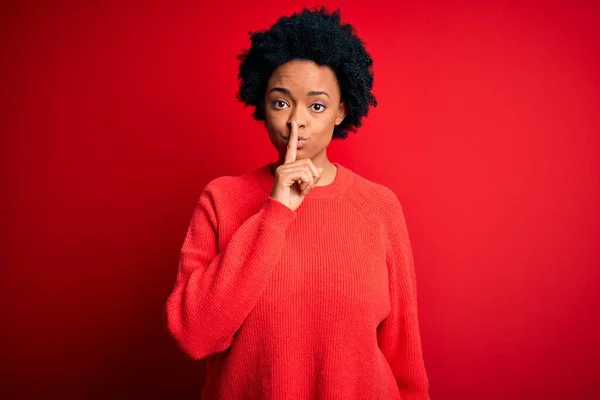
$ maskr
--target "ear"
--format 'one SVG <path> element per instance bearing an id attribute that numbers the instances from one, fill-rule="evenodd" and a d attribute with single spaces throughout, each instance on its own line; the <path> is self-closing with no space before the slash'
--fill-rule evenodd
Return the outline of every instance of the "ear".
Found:
<path id="1" fill-rule="evenodd" d="M 335 122 L 335 125 L 339 125 L 343 120 L 345 116 L 347 113 L 347 109 L 345 103 L 342 101 L 341 101 L 337 111 Z"/>

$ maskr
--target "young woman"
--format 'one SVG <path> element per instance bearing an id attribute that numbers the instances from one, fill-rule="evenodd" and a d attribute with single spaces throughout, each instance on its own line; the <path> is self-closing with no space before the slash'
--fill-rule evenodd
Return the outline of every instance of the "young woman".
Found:
<path id="1" fill-rule="evenodd" d="M 254 119 L 263 120 L 271 142 L 278 152 L 278 159 L 237 177 L 223 176 L 210 181 L 201 194 L 184 241 L 175 286 L 166 304 L 166 325 L 181 347 L 193 358 L 207 361 L 207 373 L 202 399 L 428 399 L 428 380 L 424 366 L 418 322 L 415 273 L 410 242 L 401 205 L 396 195 L 385 186 L 370 181 L 327 157 L 327 148 L 332 139 L 345 139 L 350 131 L 355 131 L 376 101 L 372 93 L 372 60 L 351 25 L 340 23 L 339 9 L 330 14 L 322 8 L 303 11 L 280 19 L 268 30 L 251 34 L 251 48 L 239 55 L 240 100 L 255 108 Z"/>

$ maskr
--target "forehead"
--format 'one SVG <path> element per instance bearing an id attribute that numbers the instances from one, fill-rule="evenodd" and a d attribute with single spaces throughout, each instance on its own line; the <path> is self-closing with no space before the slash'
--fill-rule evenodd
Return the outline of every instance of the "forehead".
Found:
<path id="1" fill-rule="evenodd" d="M 331 94 L 338 93 L 339 90 L 335 74 L 332 69 L 326 66 L 321 66 L 311 61 L 296 60 L 292 60 L 278 67 L 272 74 L 267 85 L 267 89 L 274 87 L 283 87 L 288 89 L 292 92 L 298 92 L 303 94 L 312 90 L 324 90 Z"/>

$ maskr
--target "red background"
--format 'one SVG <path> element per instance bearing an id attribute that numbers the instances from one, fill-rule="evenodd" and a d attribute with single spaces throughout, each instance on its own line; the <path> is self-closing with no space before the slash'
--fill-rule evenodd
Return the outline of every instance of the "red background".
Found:
<path id="1" fill-rule="evenodd" d="M 162 309 L 174 282 L 180 248 L 196 201 L 206 182 L 220 175 L 239 174 L 276 157 L 262 125 L 250 119 L 251 110 L 236 102 L 238 52 L 249 44 L 247 30 L 265 29 L 279 17 L 316 3 L 268 1 L 238 2 L 41 2 L 3 2 L 0 20 L 2 55 L 1 70 L 2 194 L 2 391 L 5 398 L 197 398 L 201 387 L 201 364 L 185 358 L 162 326 Z M 598 332 L 600 206 L 600 5 L 596 2 L 486 3 L 446 2 L 424 5 L 389 1 L 341 2 L 342 18 L 356 27 L 375 61 L 375 93 L 381 105 L 372 110 L 359 134 L 330 145 L 329 158 L 393 189 L 403 202 L 417 267 L 424 352 L 434 399 L 600 399 L 600 336 Z"/>

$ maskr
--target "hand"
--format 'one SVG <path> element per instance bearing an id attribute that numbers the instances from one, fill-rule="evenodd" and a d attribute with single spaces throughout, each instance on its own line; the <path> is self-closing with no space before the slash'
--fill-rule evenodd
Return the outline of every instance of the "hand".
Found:
<path id="1" fill-rule="evenodd" d="M 297 153 L 298 127 L 296 122 L 292 122 L 291 134 L 289 139 L 284 163 L 277 168 L 275 172 L 275 180 L 271 196 L 294 211 L 298 208 L 303 201 L 306 195 L 316 184 L 320 178 L 323 168 L 317 168 L 310 158 L 296 160 Z"/>

